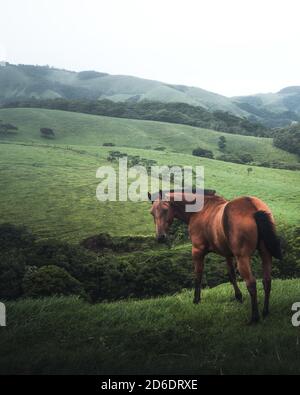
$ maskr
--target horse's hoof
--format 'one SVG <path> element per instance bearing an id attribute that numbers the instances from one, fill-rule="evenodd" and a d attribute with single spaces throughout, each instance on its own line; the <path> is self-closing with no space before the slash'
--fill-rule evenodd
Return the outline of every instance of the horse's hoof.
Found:
<path id="1" fill-rule="evenodd" d="M 200 299 L 194 299 L 193 302 L 195 304 L 199 304 L 200 303 Z"/>

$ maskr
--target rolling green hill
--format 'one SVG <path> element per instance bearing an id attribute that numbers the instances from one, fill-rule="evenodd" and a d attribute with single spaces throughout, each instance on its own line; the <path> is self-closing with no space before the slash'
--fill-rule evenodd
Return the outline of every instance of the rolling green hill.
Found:
<path id="1" fill-rule="evenodd" d="M 201 304 L 196 306 L 192 304 L 192 291 L 187 291 L 171 296 L 145 300 L 90 305 L 75 297 L 48 298 L 41 300 L 24 300 L 7 304 L 8 326 L 0 335 L 0 374 L 215 374 L 219 375 L 238 374 L 300 374 L 300 355 L 298 343 L 299 329 L 291 325 L 291 306 L 299 297 L 299 280 L 275 280 L 273 284 L 271 303 L 271 315 L 257 326 L 247 326 L 249 307 L 249 300 L 242 305 L 232 301 L 233 291 L 229 284 L 219 286 L 213 289 L 203 291 L 203 299 Z M 262 284 L 258 283 L 260 302 L 262 299 Z M 245 296 L 247 292 L 242 283 L 242 291 Z"/>
<path id="2" fill-rule="evenodd" d="M 14 134 L 10 138 L 6 137 L 6 141 L 23 141 L 46 142 L 40 136 L 40 128 L 45 127 L 54 129 L 56 136 L 55 140 L 47 142 L 54 144 L 70 144 L 96 146 L 100 146 L 104 143 L 110 142 L 118 146 L 148 149 L 153 149 L 163 146 L 169 151 L 191 154 L 194 148 L 199 147 L 211 150 L 217 155 L 221 154 L 218 149 L 218 140 L 221 135 L 225 135 L 227 140 L 227 152 L 233 154 L 250 153 L 256 162 L 262 162 L 266 160 L 292 164 L 299 163 L 296 155 L 290 154 L 273 146 L 271 138 L 260 138 L 249 136 L 233 135 L 189 126 L 159 122 L 123 119 L 82 114 L 54 110 L 32 109 L 0 109 L 0 119 L 7 123 L 11 123 L 19 128 L 18 133 Z"/>
<path id="3" fill-rule="evenodd" d="M 199 106 L 193 106 L 186 103 L 165 103 L 157 101 L 149 101 L 145 100 L 138 102 L 127 101 L 123 102 L 116 102 L 107 99 L 103 100 L 88 100 L 86 99 L 76 100 L 58 99 L 43 100 L 31 99 L 10 102 L 2 105 L 2 108 L 37 108 L 68 111 L 96 115 L 131 119 L 156 121 L 187 125 L 214 130 L 235 134 L 264 137 L 273 137 L 273 131 L 258 123 L 251 122 L 244 117 L 242 118 L 234 115 L 228 112 L 220 111 L 209 111 Z"/>
<path id="4" fill-rule="evenodd" d="M 233 103 L 229 98 L 198 88 L 179 85 L 166 84 L 166 83 L 129 76 L 113 75 L 93 71 L 75 72 L 47 67 L 26 65 L 14 65 L 6 63 L 0 67 L 0 104 L 10 101 L 33 98 L 46 99 L 62 98 L 71 99 L 109 99 L 115 101 L 120 101 L 131 100 L 136 101 L 145 100 L 152 100 L 166 102 L 180 102 L 195 105 L 199 105 L 209 110 L 217 110 L 228 111 L 236 115 L 245 115 L 246 113 Z"/>
<path id="5" fill-rule="evenodd" d="M 13 123 L 20 129 L 11 137 L 2 137 L 0 147 L 0 199 L 1 221 L 27 225 L 32 230 L 41 238 L 55 238 L 75 242 L 100 232 L 107 232 L 113 235 L 152 235 L 154 230 L 148 203 L 115 202 L 99 203 L 95 196 L 96 187 L 99 181 L 95 178 L 97 167 L 107 163 L 108 151 L 115 150 L 153 160 L 160 164 L 175 165 L 203 165 L 205 169 L 205 187 L 214 189 L 229 199 L 241 195 L 255 195 L 265 200 L 274 211 L 277 221 L 282 224 L 295 224 L 299 222 L 299 211 L 300 173 L 293 171 L 253 167 L 253 172 L 248 176 L 246 166 L 191 156 L 191 149 L 199 144 L 205 148 L 217 150 L 217 140 L 221 133 L 186 126 L 146 121 L 138 121 L 78 114 L 47 110 L 28 109 L 0 110 L 0 119 Z M 226 135 L 229 146 L 238 151 L 246 149 L 258 159 L 268 156 L 279 160 L 296 161 L 296 157 L 273 147 L 270 139 Z M 53 140 L 41 139 L 39 131 L 40 127 L 53 127 L 57 137 Z M 103 142 L 115 142 L 117 147 L 102 147 Z M 168 147 L 165 152 L 152 149 L 162 145 Z"/>

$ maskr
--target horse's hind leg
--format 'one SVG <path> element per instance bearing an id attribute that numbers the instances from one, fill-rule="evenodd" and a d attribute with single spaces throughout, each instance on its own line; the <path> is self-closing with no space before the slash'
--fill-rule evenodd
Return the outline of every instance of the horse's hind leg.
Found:
<path id="1" fill-rule="evenodd" d="M 269 302 L 271 289 L 271 285 L 272 279 L 271 280 L 272 261 L 272 257 L 268 250 L 266 248 L 263 242 L 261 242 L 259 248 L 259 253 L 261 257 L 262 261 L 263 273 L 263 283 L 265 296 L 264 303 L 263 313 L 263 317 L 266 317 L 269 313 Z"/>
<path id="2" fill-rule="evenodd" d="M 233 258 L 226 258 L 227 267 L 228 269 L 229 279 L 231 283 L 233 286 L 235 293 L 235 299 L 241 303 L 243 302 L 243 299 L 242 294 L 237 284 L 236 276 L 236 272 L 235 267 L 233 262 Z"/>
<path id="3" fill-rule="evenodd" d="M 251 298 L 252 312 L 251 323 L 255 323 L 259 321 L 259 315 L 257 297 L 257 293 L 256 280 L 252 273 L 250 262 L 250 256 L 238 256 L 236 257 L 237 261 L 237 264 L 239 272 L 242 277 L 246 283 L 247 287 L 249 293 Z"/>
<path id="4" fill-rule="evenodd" d="M 203 273 L 204 263 L 204 256 L 203 251 L 197 248 L 193 247 L 192 250 L 192 256 L 194 265 L 195 285 L 195 290 L 193 303 L 197 304 L 200 302 L 201 298 L 201 286 Z"/>

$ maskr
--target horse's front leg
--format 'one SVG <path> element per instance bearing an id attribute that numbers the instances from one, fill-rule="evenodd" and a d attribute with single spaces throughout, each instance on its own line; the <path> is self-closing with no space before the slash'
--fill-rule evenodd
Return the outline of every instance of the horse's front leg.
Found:
<path id="1" fill-rule="evenodd" d="M 204 265 L 204 258 L 205 256 L 203 250 L 195 247 L 193 247 L 192 250 L 192 257 L 194 266 L 195 284 L 194 303 L 197 304 L 200 302 L 201 298 L 201 286 L 203 273 Z"/>

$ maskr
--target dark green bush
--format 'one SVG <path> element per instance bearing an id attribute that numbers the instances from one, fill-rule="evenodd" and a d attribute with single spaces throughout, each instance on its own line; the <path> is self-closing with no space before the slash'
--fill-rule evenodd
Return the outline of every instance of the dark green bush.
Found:
<path id="1" fill-rule="evenodd" d="M 213 159 L 214 157 L 213 152 L 209 150 L 208 150 L 198 147 L 192 151 L 192 155 L 202 157 Z"/>
<path id="2" fill-rule="evenodd" d="M 251 154 L 247 153 L 244 153 L 239 155 L 239 159 L 244 163 L 249 163 L 254 161 L 254 160 Z"/>
<path id="3" fill-rule="evenodd" d="M 22 296 L 23 292 L 22 285 L 22 281 L 25 274 L 26 266 L 26 260 L 22 254 L 22 252 L 15 249 L 10 250 L 12 251 L 0 251 L 0 299 L 7 300 L 16 299 Z"/>
<path id="4" fill-rule="evenodd" d="M 82 294 L 82 285 L 65 270 L 57 266 L 51 265 L 27 271 L 23 279 L 23 284 L 24 296 L 33 297 L 44 297 L 58 295 L 63 295 Z"/>
<path id="5" fill-rule="evenodd" d="M 236 163 L 241 164 L 243 163 L 241 159 L 235 155 L 231 154 L 224 154 L 217 157 L 215 158 L 218 160 L 228 162 Z"/>
<path id="6" fill-rule="evenodd" d="M 54 139 L 55 137 L 55 133 L 53 129 L 49 128 L 42 128 L 41 127 L 40 132 L 41 137 L 49 139 Z"/>
<path id="7" fill-rule="evenodd" d="M 300 226 L 293 228 L 288 228 L 281 230 L 279 234 L 284 257 L 282 261 L 276 261 L 276 267 L 278 271 L 278 277 L 283 278 L 300 277 Z"/>
<path id="8" fill-rule="evenodd" d="M 0 136 L 2 135 L 6 136 L 7 135 L 12 135 L 17 133 L 18 127 L 17 127 L 14 125 L 7 123 L 3 123 L 1 119 L 0 122 Z"/>
<path id="9" fill-rule="evenodd" d="M 106 147 L 113 147 L 116 145 L 113 143 L 103 143 L 103 146 Z"/>

